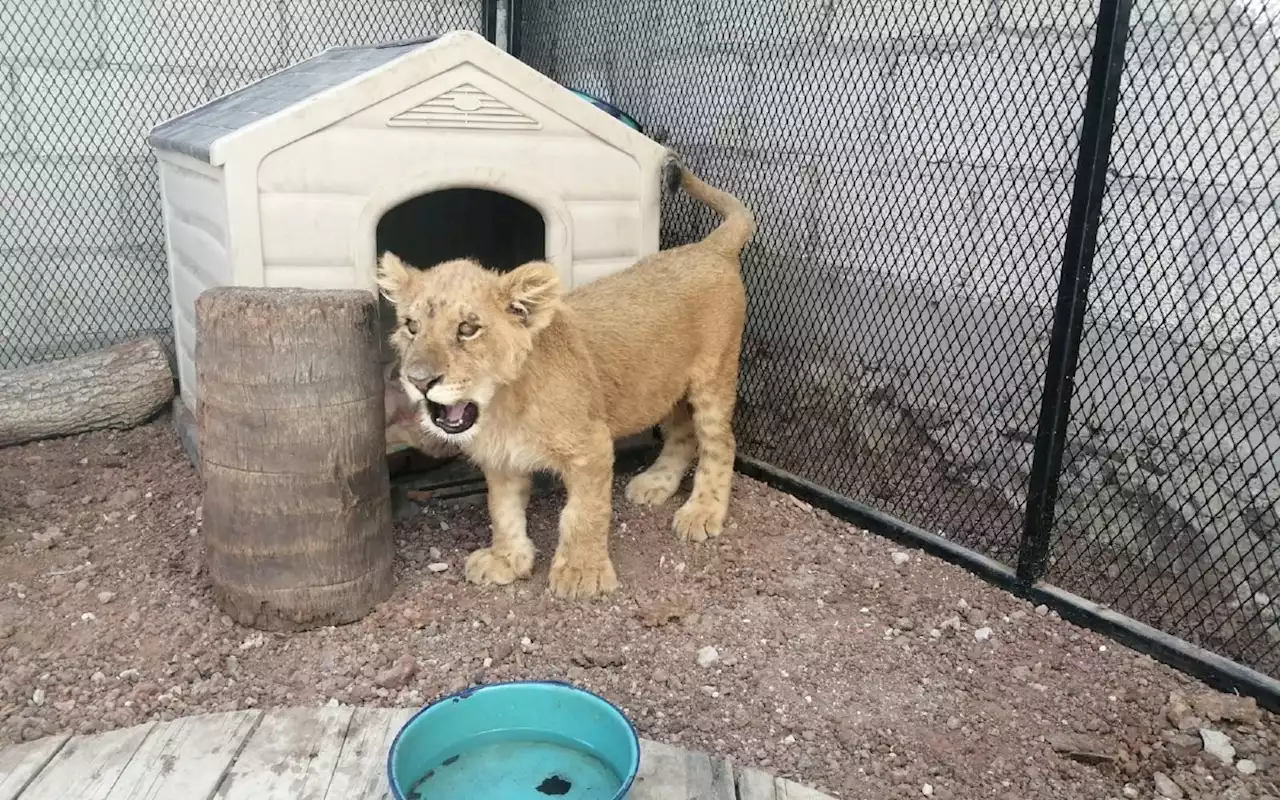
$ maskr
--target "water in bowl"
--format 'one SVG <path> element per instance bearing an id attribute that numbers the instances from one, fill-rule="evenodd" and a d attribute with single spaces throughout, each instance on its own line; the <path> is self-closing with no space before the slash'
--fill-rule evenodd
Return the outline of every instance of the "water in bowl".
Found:
<path id="1" fill-rule="evenodd" d="M 463 740 L 449 752 L 430 760 L 432 766 L 404 793 L 407 800 L 613 800 L 624 781 L 585 743 L 544 731 L 515 729 L 486 732 Z"/>

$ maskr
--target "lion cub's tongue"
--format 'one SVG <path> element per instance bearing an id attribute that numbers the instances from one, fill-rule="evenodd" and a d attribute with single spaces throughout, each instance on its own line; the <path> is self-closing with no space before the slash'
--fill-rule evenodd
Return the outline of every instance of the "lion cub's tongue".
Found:
<path id="1" fill-rule="evenodd" d="M 448 422 L 454 424 L 460 424 L 463 420 L 466 407 L 466 402 L 445 407 L 445 417 Z"/>

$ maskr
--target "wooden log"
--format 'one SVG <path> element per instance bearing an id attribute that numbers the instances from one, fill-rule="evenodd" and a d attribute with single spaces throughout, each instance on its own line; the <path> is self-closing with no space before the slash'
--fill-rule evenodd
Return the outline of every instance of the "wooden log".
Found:
<path id="1" fill-rule="evenodd" d="M 241 624 L 267 630 L 298 630 L 357 621 L 388 596 L 393 588 L 391 510 L 384 432 L 383 386 L 374 295 L 365 292 L 223 287 L 207 290 L 197 300 L 196 372 L 199 402 L 196 413 L 202 478 L 205 487 L 203 525 L 209 572 L 219 607 Z"/>
<path id="2" fill-rule="evenodd" d="M 156 338 L 146 337 L 85 354 L 44 364 L 0 371 L 0 447 L 96 430 L 130 428 L 149 420 L 169 402 L 173 395 L 173 378 L 164 348 Z"/>

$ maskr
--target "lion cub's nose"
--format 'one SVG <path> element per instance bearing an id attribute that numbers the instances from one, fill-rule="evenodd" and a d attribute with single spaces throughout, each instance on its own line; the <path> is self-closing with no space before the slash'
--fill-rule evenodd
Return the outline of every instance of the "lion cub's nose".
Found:
<path id="1" fill-rule="evenodd" d="M 425 371 L 413 370 L 409 370 L 404 373 L 406 378 L 418 389 L 425 394 L 429 389 L 439 383 L 443 376 Z"/>

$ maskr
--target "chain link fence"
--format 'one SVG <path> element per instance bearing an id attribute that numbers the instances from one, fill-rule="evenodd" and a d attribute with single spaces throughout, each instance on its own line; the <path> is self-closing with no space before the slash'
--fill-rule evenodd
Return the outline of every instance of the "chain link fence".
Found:
<path id="1" fill-rule="evenodd" d="M 668 140 L 703 177 L 743 198 L 758 213 L 759 231 L 743 257 L 750 299 L 737 424 L 740 452 L 1015 568 L 1027 582 L 1041 578 L 1275 677 L 1280 677 L 1280 424 L 1276 423 L 1279 328 L 1280 5 L 1268 0 L 1166 0 L 1038 2 L 970 0 L 931 2 L 696 0 L 690 2 L 523 0 L 520 57 L 556 80 L 610 101 Z M 665 208 L 664 246 L 691 241 L 716 224 L 709 212 L 677 196 Z M 1085 306 L 1073 325 L 1059 289 L 1073 230 L 1084 261 Z M 1064 430 L 1035 476 L 1038 437 L 1072 384 L 1075 392 Z M 1124 61 L 1094 63 L 1102 10 L 1114 17 L 1124 6 L 1128 22 L 1103 31 Z M 1080 171 L 1082 130 L 1101 151 L 1096 184 Z M 1045 530 L 1028 494 L 1040 490 L 1054 515 Z M 1046 537 L 1044 558 L 1027 558 L 1038 536 Z M 1118 94 L 1096 85 L 1119 73 Z M 1100 200 L 1073 212 L 1094 187 Z"/>
<path id="2" fill-rule="evenodd" d="M 0 369 L 70 355 L 147 332 L 172 342 L 168 283 L 156 167 L 143 139 L 152 125 L 329 47 L 401 39 L 455 29 L 483 30 L 483 0 L 246 0 L 237 3 L 124 0 L 0 3 L 0 311 Z"/>

